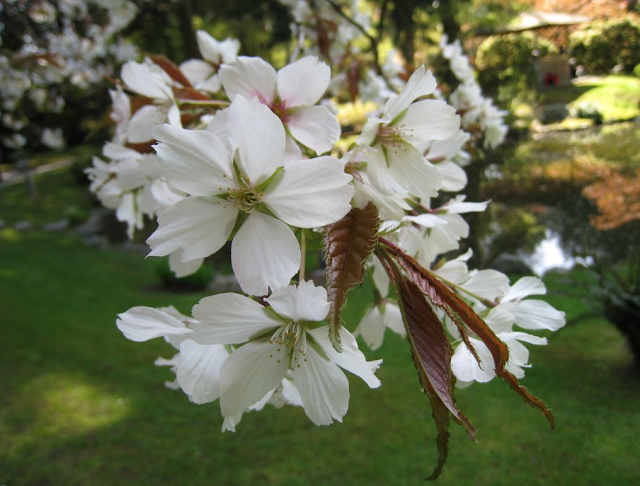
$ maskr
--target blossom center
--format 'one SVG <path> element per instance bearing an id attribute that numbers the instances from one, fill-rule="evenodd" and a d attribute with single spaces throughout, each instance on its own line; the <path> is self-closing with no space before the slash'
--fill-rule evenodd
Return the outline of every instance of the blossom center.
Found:
<path id="1" fill-rule="evenodd" d="M 254 210 L 256 205 L 262 200 L 264 193 L 258 192 L 249 184 L 245 184 L 238 189 L 233 191 L 228 194 L 227 199 L 234 207 L 243 212 L 250 213 Z"/>
<path id="2" fill-rule="evenodd" d="M 377 136 L 378 141 L 384 146 L 388 148 L 392 147 L 396 147 L 404 142 L 402 128 L 404 128 L 404 125 L 396 126 L 388 126 L 382 125 L 379 130 Z"/>
<path id="3" fill-rule="evenodd" d="M 285 351 L 289 358 L 289 368 L 300 367 L 300 361 L 306 361 L 306 333 L 303 325 L 297 322 L 290 322 L 276 329 L 269 342 L 278 346 L 278 352 L 281 346 L 286 347 L 288 351 Z"/>
<path id="4" fill-rule="evenodd" d="M 274 114 L 284 123 L 288 122 L 290 118 L 290 114 L 287 109 L 285 101 L 275 101 L 268 106 Z"/>

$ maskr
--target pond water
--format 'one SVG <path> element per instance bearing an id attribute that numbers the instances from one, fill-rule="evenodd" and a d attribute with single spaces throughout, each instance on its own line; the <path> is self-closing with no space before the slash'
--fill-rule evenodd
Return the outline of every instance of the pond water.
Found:
<path id="1" fill-rule="evenodd" d="M 612 264 L 640 254 L 640 221 L 633 221 L 615 229 L 599 231 L 590 224 L 590 220 L 599 213 L 598 207 L 582 195 L 584 187 L 613 173 L 640 175 L 640 121 L 573 132 L 536 134 L 506 148 L 498 154 L 502 161 L 490 166 L 485 172 L 486 182 L 482 195 L 493 200 L 492 209 L 483 215 L 479 237 L 483 248 L 481 265 L 490 267 L 498 256 L 505 253 L 519 256 L 539 276 L 552 269 L 571 269 L 577 264 L 589 266 L 597 262 Z M 626 208 L 620 208 L 621 215 Z"/>

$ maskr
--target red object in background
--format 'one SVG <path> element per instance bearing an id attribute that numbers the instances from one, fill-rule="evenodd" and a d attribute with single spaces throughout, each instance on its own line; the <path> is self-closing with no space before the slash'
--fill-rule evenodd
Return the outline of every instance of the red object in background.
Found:
<path id="1" fill-rule="evenodd" d="M 543 82 L 545 86 L 554 86 L 558 85 L 560 80 L 558 75 L 554 73 L 549 72 L 544 75 Z"/>

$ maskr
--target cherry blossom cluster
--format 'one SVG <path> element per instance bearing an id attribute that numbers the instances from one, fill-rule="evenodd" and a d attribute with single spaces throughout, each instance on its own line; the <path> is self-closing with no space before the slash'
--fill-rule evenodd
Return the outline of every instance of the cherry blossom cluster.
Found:
<path id="1" fill-rule="evenodd" d="M 133 20 L 138 8 L 130 0 L 60 0 L 53 2 L 46 0 L 10 0 L 3 4 L 2 15 L 2 36 L 12 36 L 11 25 L 29 26 L 18 38 L 4 39 L 0 48 L 0 84 L 3 88 L 0 92 L 0 143 L 9 150 L 19 150 L 26 146 L 32 148 L 39 145 L 52 149 L 60 149 L 65 145 L 62 129 L 46 126 L 35 126 L 29 115 L 34 112 L 52 114 L 61 113 L 65 106 L 64 93 L 67 85 L 71 85 L 83 90 L 103 80 L 105 76 L 112 75 L 116 66 L 137 56 L 137 48 L 117 35 Z"/>
<path id="2" fill-rule="evenodd" d="M 528 363 L 528 350 L 522 343 L 545 344 L 546 340 L 524 331 L 541 329 L 556 330 L 564 324 L 564 315 L 544 302 L 524 297 L 544 293 L 544 286 L 536 277 L 526 277 L 511 286 L 506 276 L 494 270 L 468 270 L 469 252 L 446 261 L 441 256 L 456 250 L 470 231 L 461 214 L 484 210 L 488 203 L 466 202 L 464 196 L 442 197 L 465 186 L 464 172 L 452 160 L 469 137 L 460 130 L 460 118 L 453 106 L 435 98 L 437 83 L 431 72 L 421 66 L 413 73 L 399 94 L 388 97 L 377 116 L 371 116 L 348 151 L 336 147 L 342 131 L 335 115 L 322 103 L 331 79 L 331 67 L 309 55 L 277 70 L 260 58 L 238 56 L 239 43 L 229 39 L 219 42 L 200 30 L 198 39 L 203 60 L 190 60 L 178 67 L 162 58 L 129 61 L 122 68 L 120 81 L 112 92 L 115 135 L 88 171 L 93 192 L 129 226 L 130 235 L 148 219 L 157 219 L 157 228 L 149 238 L 150 256 L 167 256 L 177 276 L 189 275 L 230 240 L 232 269 L 244 294 L 226 293 L 203 298 L 189 317 L 172 308 L 135 307 L 119 315 L 118 326 L 127 338 L 138 341 L 162 337 L 178 351 L 171 359 L 159 359 L 157 364 L 171 367 L 177 379 L 168 386 L 182 389 L 195 404 L 219 400 L 226 430 L 233 430 L 245 412 L 263 408 L 268 403 L 298 405 L 318 426 L 341 420 L 348 408 L 349 386 L 342 369 L 357 375 L 373 388 L 381 384 L 374 374 L 382 361 L 367 361 L 354 336 L 360 336 L 373 349 L 381 346 L 385 328 L 405 335 L 403 315 L 390 286 L 384 263 L 373 253 L 365 263 L 375 288 L 373 303 L 353 334 L 340 324 L 338 349 L 330 339 L 326 321 L 331 305 L 326 289 L 304 279 L 305 242 L 357 209 L 374 203 L 380 222 L 378 238 L 416 259 L 464 299 L 510 349 L 509 369 L 521 378 Z M 467 344 L 448 315 L 439 313 L 455 351 L 451 365 L 460 385 L 491 380 L 496 374 L 485 344 L 471 335 Z"/>
<path id="3" fill-rule="evenodd" d="M 461 123 L 463 128 L 475 138 L 478 145 L 482 144 L 484 148 L 494 149 L 503 143 L 509 129 L 504 122 L 504 118 L 507 112 L 497 108 L 491 98 L 483 96 L 482 90 L 475 77 L 474 70 L 465 54 L 459 39 L 450 44 L 445 34 L 440 41 L 442 55 L 449 63 L 451 71 L 460 84 L 449 95 L 448 102 L 454 106 L 461 115 Z"/>
<path id="4" fill-rule="evenodd" d="M 174 308 L 134 307 L 119 315 L 116 325 L 127 338 L 139 342 L 161 337 L 175 349 L 173 357 L 157 359 L 156 365 L 169 367 L 176 377 L 166 385 L 181 390 L 196 404 L 219 401 L 224 430 L 233 431 L 245 413 L 271 406 L 299 405 L 313 423 L 323 425 L 342 420 L 349 406 L 349 382 L 343 371 L 353 373 L 374 389 L 382 385 L 375 374 L 383 360 L 368 361 L 358 346 L 357 336 L 372 350 L 382 346 L 386 329 L 406 337 L 416 360 L 429 359 L 416 345 L 416 324 L 437 321 L 447 362 L 438 363 L 460 387 L 498 377 L 507 380 L 528 402 L 550 414 L 543 404 L 517 385 L 530 361 L 526 344 L 543 345 L 547 340 L 526 331 L 556 330 L 564 325 L 564 315 L 543 301 L 527 297 L 546 293 L 543 283 L 535 277 L 525 277 L 513 284 L 498 271 L 468 269 L 470 252 L 459 254 L 460 243 L 470 232 L 462 214 L 486 210 L 488 202 L 470 202 L 457 193 L 466 186 L 466 176 L 458 161 L 465 148 L 481 139 L 464 130 L 469 111 L 443 100 L 433 73 L 421 65 L 394 86 L 384 78 L 361 77 L 359 93 L 377 93 L 367 99 L 376 105 L 363 127 L 343 129 L 335 113 L 341 102 L 331 87 L 339 83 L 348 42 L 362 31 L 341 28 L 344 18 L 328 8 L 322 11 L 334 20 L 337 44 L 330 57 L 318 50 L 324 59 L 341 58 L 336 66 L 308 53 L 321 44 L 317 29 L 299 28 L 299 51 L 279 71 L 262 58 L 239 56 L 240 46 L 234 38 L 218 41 L 202 30 L 196 34 L 202 58 L 176 65 L 160 55 L 125 63 L 111 95 L 114 136 L 87 171 L 94 194 L 127 225 L 130 237 L 150 221 L 158 225 L 147 240 L 151 257 L 166 257 L 177 278 L 190 275 L 230 242 L 232 270 L 243 293 L 224 293 L 203 298 L 187 316 Z M 360 322 L 343 322 L 339 314 L 349 289 L 362 282 L 361 273 L 374 282 L 371 304 Z M 305 256 L 314 243 L 323 240 L 327 272 L 326 288 L 306 278 Z M 431 397 L 450 394 L 450 381 L 438 383 L 421 374 L 421 382 Z M 319 19 L 305 2 L 293 2 L 294 19 Z M 491 147 L 500 142 L 485 128 L 484 143 Z M 450 401 L 450 413 L 465 419 Z"/>

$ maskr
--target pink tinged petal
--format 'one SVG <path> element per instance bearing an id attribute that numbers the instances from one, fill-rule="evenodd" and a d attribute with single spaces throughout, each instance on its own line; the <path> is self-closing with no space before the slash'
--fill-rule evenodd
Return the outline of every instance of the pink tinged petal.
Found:
<path id="1" fill-rule="evenodd" d="M 300 148 L 294 138 L 287 134 L 286 141 L 285 152 L 283 156 L 283 166 L 286 167 L 291 164 L 299 161 L 303 159 L 302 153 Z"/>
<path id="2" fill-rule="evenodd" d="M 467 179 L 466 172 L 458 165 L 454 162 L 450 161 L 446 161 L 437 164 L 436 166 L 442 176 L 442 189 L 449 192 L 457 192 L 463 189 L 467 183 Z"/>
<path id="3" fill-rule="evenodd" d="M 287 107 L 293 107 L 309 105 L 315 105 L 328 88 L 331 76 L 331 70 L 328 65 L 323 62 L 319 61 L 317 57 L 307 56 L 279 70 L 277 74 L 277 91 L 280 99 L 285 101 Z"/>
<path id="4" fill-rule="evenodd" d="M 305 360 L 300 363 L 300 367 L 294 365 L 292 373 L 293 383 L 300 393 L 305 413 L 317 425 L 330 425 L 334 419 L 341 422 L 348 409 L 349 395 L 349 384 L 347 378 L 337 365 L 323 357 L 311 346 L 307 346 Z"/>
<path id="5" fill-rule="evenodd" d="M 425 198 L 436 197 L 442 184 L 442 176 L 435 166 L 426 160 L 416 148 L 407 144 L 401 144 L 390 148 L 388 152 L 389 164 L 389 174 L 397 183 L 413 195 Z"/>
<path id="6" fill-rule="evenodd" d="M 354 193 L 354 187 L 349 184 L 353 178 L 344 172 L 344 167 L 341 162 L 334 158 L 325 156 L 293 163 L 284 169 L 281 179 L 267 188 L 263 201 L 278 218 L 290 225 L 302 228 L 312 228 L 326 225 L 339 220 L 350 211 L 351 207 L 350 203 Z"/>
<path id="7" fill-rule="evenodd" d="M 326 106 L 308 106 L 296 109 L 291 113 L 287 122 L 287 126 L 291 134 L 297 141 L 318 153 L 324 153 L 331 150 L 339 138 L 341 133 L 340 125 L 337 119 Z"/>
<path id="8" fill-rule="evenodd" d="M 157 309 L 143 306 L 138 306 L 130 309 L 124 313 L 118 315 L 117 326 L 120 331 L 129 339 L 137 342 L 141 342 L 164 336 L 173 336 L 190 334 L 192 331 L 186 327 L 184 323 L 167 313 Z"/>
<path id="9" fill-rule="evenodd" d="M 287 225 L 276 219 L 263 213 L 254 211 L 242 225 L 233 239 L 231 252 L 232 268 L 243 291 L 251 295 L 266 295 L 269 288 L 274 289 L 288 285 L 291 279 L 298 271 L 300 267 L 301 255 L 299 244 L 293 232 Z"/>
<path id="10" fill-rule="evenodd" d="M 411 76 L 405 87 L 400 94 L 390 99 L 385 106 L 384 110 L 385 116 L 391 120 L 397 116 L 403 111 L 408 108 L 411 103 L 420 97 L 428 95 L 434 92 L 437 85 L 436 81 L 431 72 L 425 70 L 424 66 L 420 66 Z"/>
<path id="11" fill-rule="evenodd" d="M 168 112 L 167 108 L 155 105 L 145 105 L 135 113 L 130 121 L 128 128 L 128 140 L 132 143 L 141 143 L 153 140 L 153 129 L 157 126 L 167 122 L 167 116 Z"/>
<path id="12" fill-rule="evenodd" d="M 546 302 L 538 300 L 527 300 L 519 302 L 513 306 L 512 311 L 516 318 L 516 324 L 521 328 L 534 330 L 539 329 L 547 329 L 552 331 L 556 331 L 565 325 L 565 313 L 557 310 Z"/>
<path id="13" fill-rule="evenodd" d="M 146 240 L 152 249 L 149 256 L 166 256 L 179 249 L 183 250 L 182 261 L 188 261 L 206 257 L 215 253 L 225 244 L 229 237 L 237 219 L 238 211 L 227 204 L 220 202 L 209 202 L 196 197 L 190 197 L 180 201 L 160 214 L 158 218 L 159 228 Z"/>
<path id="14" fill-rule="evenodd" d="M 289 286 L 276 289 L 272 293 L 266 300 L 277 314 L 281 316 L 286 317 L 295 322 L 304 321 L 322 321 L 327 315 L 329 311 L 330 305 L 327 299 L 327 293 L 325 287 L 316 287 L 312 281 L 303 281 L 297 286 Z"/>
<path id="15" fill-rule="evenodd" d="M 358 348 L 357 342 L 354 336 L 347 330 L 343 327 L 340 328 L 340 340 L 342 347 L 342 352 L 337 352 L 328 337 L 328 326 L 321 327 L 308 332 L 321 347 L 330 360 L 345 370 L 350 372 L 361 378 L 371 388 L 376 388 L 380 386 L 381 382 L 374 374 L 383 360 L 367 361 L 364 355 Z"/>
<path id="16" fill-rule="evenodd" d="M 491 354 L 485 344 L 474 338 L 469 338 L 480 359 L 482 364 L 482 369 L 478 364 L 475 358 L 471 353 L 463 342 L 458 345 L 451 360 L 451 369 L 456 378 L 462 381 L 467 382 L 476 381 L 482 383 L 491 381 L 495 376 L 495 365 Z"/>
<path id="17" fill-rule="evenodd" d="M 154 135 L 160 143 L 154 147 L 160 159 L 162 173 L 170 184 L 176 188 L 189 194 L 199 196 L 209 196 L 231 192 L 238 187 L 230 156 L 222 142 L 212 133 L 202 130 L 188 130 L 167 125 L 161 125 L 154 130 Z"/>
<path id="18" fill-rule="evenodd" d="M 546 294 L 546 288 L 542 280 L 536 277 L 521 277 L 505 294 L 501 300 L 502 302 L 515 301 L 531 295 L 542 295 Z"/>
<path id="19" fill-rule="evenodd" d="M 460 119 L 454 108 L 443 101 L 435 100 L 423 100 L 413 104 L 408 108 L 406 113 L 396 125 L 404 140 L 418 147 L 422 146 L 424 148 L 431 140 L 443 140 L 448 138 L 455 134 L 459 129 L 460 125 Z"/>
<path id="20" fill-rule="evenodd" d="M 233 146 L 237 148 L 235 160 L 241 172 L 254 184 L 259 184 L 272 175 L 278 167 L 283 166 L 283 157 L 286 141 L 286 134 L 280 119 L 267 107 L 254 98 L 250 101 L 242 96 L 237 96 L 229 109 L 227 125 L 227 130 Z"/>
<path id="21" fill-rule="evenodd" d="M 192 339 L 202 344 L 238 344 L 246 342 L 255 337 L 264 333 L 269 330 L 273 330 L 284 323 L 273 314 L 267 308 L 251 299 L 240 294 L 232 293 L 224 293 L 206 297 L 193 307 L 193 316 L 198 322 L 191 325 L 194 332 Z"/>
<path id="22" fill-rule="evenodd" d="M 233 65 L 224 65 L 220 67 L 219 75 L 226 94 L 232 101 L 238 94 L 250 99 L 257 97 L 263 103 L 270 104 L 274 101 L 276 92 L 277 73 L 273 67 L 262 59 L 255 57 L 248 57 L 240 56 Z"/>
<path id="23" fill-rule="evenodd" d="M 193 85 L 203 82 L 213 74 L 214 74 L 214 69 L 212 65 L 202 60 L 192 59 L 180 64 L 180 70 Z"/>
<path id="24" fill-rule="evenodd" d="M 220 370 L 229 355 L 224 346 L 216 345 L 201 345 L 188 338 L 180 344 L 180 361 L 177 367 L 177 380 L 183 390 L 195 404 L 202 404 L 211 402 L 219 398 L 220 394 L 219 376 Z"/>
<path id="25" fill-rule="evenodd" d="M 507 289 L 509 288 L 509 280 L 507 276 L 500 272 L 492 269 L 478 271 L 472 274 L 469 279 L 461 286 L 466 290 L 476 295 L 493 301 Z"/>
<path id="26" fill-rule="evenodd" d="M 354 333 L 357 336 L 361 336 L 368 347 L 373 350 L 380 348 L 384 339 L 385 326 L 379 306 L 375 306 L 367 311 L 363 317 Z"/>
<path id="27" fill-rule="evenodd" d="M 182 278 L 194 274 L 202 265 L 205 259 L 199 258 L 185 262 L 181 262 L 183 250 L 178 249 L 169 256 L 169 266 L 172 272 L 175 274 L 176 278 Z"/>
<path id="28" fill-rule="evenodd" d="M 231 354 L 222 367 L 220 374 L 220 385 L 221 393 L 220 404 L 223 417 L 233 417 L 241 413 L 250 406 L 254 404 L 279 385 L 287 372 L 289 362 L 287 347 L 269 343 L 269 341 L 253 341 L 243 346 Z"/>

